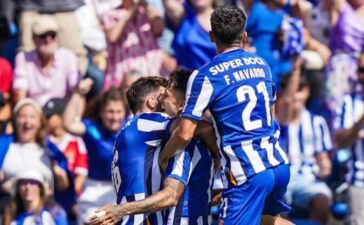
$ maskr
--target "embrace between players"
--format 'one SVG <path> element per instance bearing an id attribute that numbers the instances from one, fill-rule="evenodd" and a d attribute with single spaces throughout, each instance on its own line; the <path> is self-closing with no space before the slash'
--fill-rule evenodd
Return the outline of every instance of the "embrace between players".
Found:
<path id="1" fill-rule="evenodd" d="M 220 224 L 228 225 L 292 224 L 278 215 L 290 209 L 284 202 L 284 196 L 289 179 L 289 168 L 286 154 L 279 144 L 279 128 L 272 115 L 272 107 L 275 99 L 274 86 L 269 66 L 259 57 L 243 50 L 248 37 L 244 29 L 247 16 L 239 9 L 232 6 L 223 6 L 215 10 L 211 17 L 211 26 L 210 39 L 216 46 L 218 55 L 209 63 L 192 73 L 182 69 L 178 69 L 171 73 L 167 83 L 161 78 L 154 77 L 140 78 L 127 90 L 127 99 L 134 116 L 121 131 L 115 143 L 114 158 L 112 165 L 113 182 L 117 195 L 117 204 L 104 206 L 97 211 L 89 223 L 95 225 L 125 224 L 136 225 L 148 224 L 175 225 L 204 225 L 210 224 L 209 212 L 213 197 L 211 190 L 214 172 L 220 169 L 224 186 L 221 196 Z M 210 115 L 204 116 L 205 109 L 209 109 Z"/>

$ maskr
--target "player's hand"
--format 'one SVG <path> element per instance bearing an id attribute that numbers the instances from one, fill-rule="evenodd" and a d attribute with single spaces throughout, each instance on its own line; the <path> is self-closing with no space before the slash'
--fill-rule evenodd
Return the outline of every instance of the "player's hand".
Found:
<path id="1" fill-rule="evenodd" d="M 122 211 L 119 206 L 120 205 L 108 205 L 104 206 L 95 211 L 94 215 L 90 218 L 89 225 L 113 225 L 118 223 L 124 215 Z"/>

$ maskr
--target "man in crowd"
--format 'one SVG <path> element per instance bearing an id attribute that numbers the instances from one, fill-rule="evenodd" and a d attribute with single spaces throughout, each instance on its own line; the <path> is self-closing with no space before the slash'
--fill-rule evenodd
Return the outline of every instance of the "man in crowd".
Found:
<path id="1" fill-rule="evenodd" d="M 26 97 L 34 99 L 43 106 L 47 101 L 53 98 L 66 98 L 70 96 L 74 87 L 77 85 L 79 78 L 77 59 L 74 53 L 67 49 L 63 48 L 59 48 L 58 37 L 59 26 L 53 18 L 47 15 L 43 15 L 37 17 L 37 18 L 32 26 L 33 38 L 36 48 L 35 50 L 28 52 L 19 52 L 16 57 L 13 85 L 14 95 L 15 101 L 18 101 Z"/>
<path id="2" fill-rule="evenodd" d="M 364 224 L 364 179 L 363 175 L 364 171 L 364 151 L 363 146 L 364 134 L 363 130 L 364 122 L 364 103 L 363 99 L 364 75 L 364 55 L 362 55 L 359 60 L 358 73 L 358 80 L 361 87 L 361 91 L 344 96 L 342 108 L 338 110 L 336 122 L 335 123 L 336 130 L 335 134 L 336 146 L 339 148 L 350 148 L 351 158 L 348 164 L 347 182 L 350 184 L 348 195 L 349 195 L 349 205 L 351 214 L 350 217 L 350 224 Z"/>

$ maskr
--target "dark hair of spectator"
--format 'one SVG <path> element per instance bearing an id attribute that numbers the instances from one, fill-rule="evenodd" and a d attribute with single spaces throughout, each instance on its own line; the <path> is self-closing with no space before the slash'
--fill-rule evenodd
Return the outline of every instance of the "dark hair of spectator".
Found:
<path id="1" fill-rule="evenodd" d="M 212 32 L 215 36 L 217 40 L 217 44 L 222 44 L 229 45 L 241 42 L 241 39 L 245 29 L 245 25 L 247 17 L 243 11 L 235 6 L 228 5 L 217 8 L 212 14 L 211 17 L 211 24 Z"/>
<path id="2" fill-rule="evenodd" d="M 189 77 L 190 77 L 191 73 L 192 72 L 183 68 L 177 68 L 170 73 L 168 81 L 167 87 L 172 89 L 177 90 L 184 94 L 186 93 L 187 86 Z"/>
<path id="3" fill-rule="evenodd" d="M 138 110 L 143 104 L 145 100 L 146 97 L 159 91 L 160 86 L 166 87 L 167 83 L 166 79 L 159 77 L 151 76 L 149 77 L 144 77 L 140 78 L 131 85 L 128 90 L 126 94 L 127 100 L 130 108 L 134 115 Z"/>
<path id="4" fill-rule="evenodd" d="M 97 122 L 101 123 L 102 121 L 101 116 L 101 112 L 110 101 L 119 101 L 123 103 L 124 109 L 125 107 L 125 103 L 122 92 L 117 88 L 113 87 L 108 90 L 99 94 L 91 101 L 87 110 L 85 114 L 85 117 L 92 119 Z"/>

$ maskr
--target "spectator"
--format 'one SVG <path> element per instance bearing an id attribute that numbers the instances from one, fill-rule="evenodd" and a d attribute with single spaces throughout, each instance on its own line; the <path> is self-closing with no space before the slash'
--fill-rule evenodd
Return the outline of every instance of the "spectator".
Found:
<path id="1" fill-rule="evenodd" d="M 332 196 L 330 189 L 323 180 L 329 176 L 331 172 L 331 163 L 328 150 L 332 150 L 331 136 L 325 119 L 321 116 L 315 115 L 306 108 L 307 101 L 310 95 L 310 86 L 304 73 L 299 80 L 295 77 L 284 77 L 282 81 L 282 93 L 277 101 L 277 107 L 286 111 L 284 115 L 279 115 L 281 126 L 281 137 L 286 146 L 291 165 L 291 178 L 287 188 L 287 194 L 291 204 L 299 210 L 307 211 L 309 218 L 322 224 L 326 224 L 329 217 L 330 207 Z M 294 82 L 299 82 L 298 92 L 290 93 L 292 86 L 297 86 Z"/>
<path id="2" fill-rule="evenodd" d="M 364 122 L 364 103 L 363 99 L 364 75 L 364 55 L 362 55 L 359 61 L 358 74 L 360 86 L 362 87 L 361 91 L 352 93 L 344 96 L 342 106 L 338 111 L 335 123 L 336 133 L 335 131 L 336 144 L 337 148 L 349 148 L 351 153 L 351 157 L 348 163 L 348 171 L 346 176 L 346 180 L 349 185 L 348 197 L 350 210 L 350 224 L 364 224 L 364 176 L 363 178 L 364 168 L 363 144 L 364 134 L 363 130 Z"/>
<path id="3" fill-rule="evenodd" d="M 60 225 L 68 225 L 66 214 L 61 208 L 57 208 L 57 212 L 55 212 L 56 207 L 47 208 L 47 199 L 46 188 L 44 185 L 45 180 L 39 172 L 35 170 L 22 171 L 22 172 L 19 176 L 14 186 L 15 188 L 15 196 L 14 201 L 13 208 L 7 210 L 7 213 L 4 217 L 4 225 L 9 225 L 9 221 L 11 221 L 10 225 L 32 224 Z"/>
<path id="4" fill-rule="evenodd" d="M 344 52 L 349 53 L 359 53 L 364 51 L 364 2 L 355 0 L 340 0 L 330 1 L 324 0 L 324 6 L 328 9 L 331 16 L 331 24 L 332 24 L 330 32 L 330 47 L 333 52 L 336 53 Z"/>
<path id="5" fill-rule="evenodd" d="M 0 169 L 4 176 L 1 185 L 1 190 L 11 193 L 12 187 L 15 178 L 20 175 L 22 171 L 29 170 L 36 170 L 42 174 L 46 181 L 47 187 L 47 193 L 51 194 L 54 190 L 54 185 L 57 190 L 64 190 L 68 187 L 69 183 L 66 171 L 60 167 L 61 160 L 45 141 L 45 120 L 41 108 L 38 103 L 31 99 L 23 99 L 14 107 L 13 114 L 13 118 L 14 135 L 6 135 L 0 136 Z"/>
<path id="6" fill-rule="evenodd" d="M 71 50 L 78 56 L 78 64 L 81 74 L 85 74 L 87 66 L 87 51 L 83 46 L 81 41 L 79 24 L 78 23 L 74 11 L 83 4 L 83 0 L 68 0 L 64 1 L 46 0 L 17 0 L 18 9 L 20 10 L 19 21 L 19 32 L 20 30 L 19 38 L 21 49 L 28 52 L 36 47 L 32 35 L 32 25 L 39 15 L 47 14 L 55 20 L 56 20 L 60 27 L 59 32 L 59 38 L 61 46 Z"/>
<path id="7" fill-rule="evenodd" d="M 6 59 L 0 58 L 0 81 L 1 79 L 0 86 L 0 135 L 6 133 L 10 133 L 12 132 L 10 124 L 11 112 L 11 107 L 9 102 L 10 94 L 11 83 L 12 73 L 12 69 L 9 63 Z"/>
<path id="8" fill-rule="evenodd" d="M 63 154 L 67 160 L 67 166 L 69 171 L 71 172 L 72 185 L 67 191 L 67 193 L 63 193 L 62 199 L 57 199 L 62 206 L 71 217 L 76 218 L 77 213 L 76 208 L 76 193 L 78 197 L 82 193 L 87 176 L 88 171 L 87 156 L 87 151 L 84 143 L 81 137 L 73 136 L 64 130 L 63 125 L 62 116 L 66 105 L 66 101 L 59 99 L 52 99 L 47 102 L 43 108 L 43 111 L 47 119 L 47 123 L 48 137 L 52 143 L 54 143 Z"/>
<path id="9" fill-rule="evenodd" d="M 58 33 L 59 27 L 57 23 L 52 17 L 45 15 L 37 17 L 32 27 L 33 35 L 33 39 L 36 46 L 36 49 L 30 52 L 19 52 L 16 57 L 16 62 L 14 74 L 13 89 L 15 93 L 15 100 L 18 101 L 26 97 L 32 98 L 43 105 L 51 98 L 66 98 L 70 96 L 73 89 L 77 84 L 79 77 L 77 66 L 77 60 L 74 54 L 70 51 L 63 48 L 59 48 L 58 43 Z M 57 84 L 57 88 L 53 87 Z"/>
<path id="10" fill-rule="evenodd" d="M 88 160 L 89 170 L 88 177 L 85 184 L 85 189 L 79 199 L 79 216 L 78 221 L 80 225 L 88 222 L 91 215 L 96 209 L 104 205 L 114 203 L 115 199 L 114 190 L 111 181 L 111 164 L 113 156 L 113 144 L 120 129 L 125 116 L 125 108 L 122 95 L 120 91 L 114 88 L 102 93 L 94 99 L 93 106 L 89 111 L 89 115 L 81 121 L 80 119 L 85 108 L 85 96 L 91 88 L 92 82 L 89 78 L 81 82 L 78 88 L 73 94 L 64 112 L 63 119 L 66 130 L 72 134 L 82 136 L 88 151 Z"/>
<path id="11" fill-rule="evenodd" d="M 205 1 L 188 0 L 184 2 L 177 0 L 163 0 L 163 2 L 171 29 L 174 31 L 174 39 L 172 45 L 178 65 L 192 70 L 199 68 L 211 60 L 216 54 L 216 49 L 212 42 L 210 41 L 208 32 L 211 30 L 210 23 L 210 18 L 215 6 L 215 0 L 203 0 Z"/>
<path id="12" fill-rule="evenodd" d="M 137 1 L 125 0 L 121 5 L 114 9 L 107 12 L 103 15 L 103 24 L 106 31 L 107 42 L 108 60 L 104 84 L 104 88 L 107 89 L 113 86 L 119 88 L 124 74 L 132 70 L 139 70 L 145 76 L 156 75 L 160 75 L 162 64 L 162 52 L 157 43 L 157 38 L 162 32 L 164 26 L 159 12 L 143 0 Z"/>
<path id="13" fill-rule="evenodd" d="M 5 97 L 9 97 L 11 87 L 12 79 L 12 72 L 13 74 L 12 68 L 10 64 L 6 59 L 2 58 L 0 58 L 0 81 L 1 79 L 0 88 L 0 92 L 1 92 L 7 96 Z"/>

